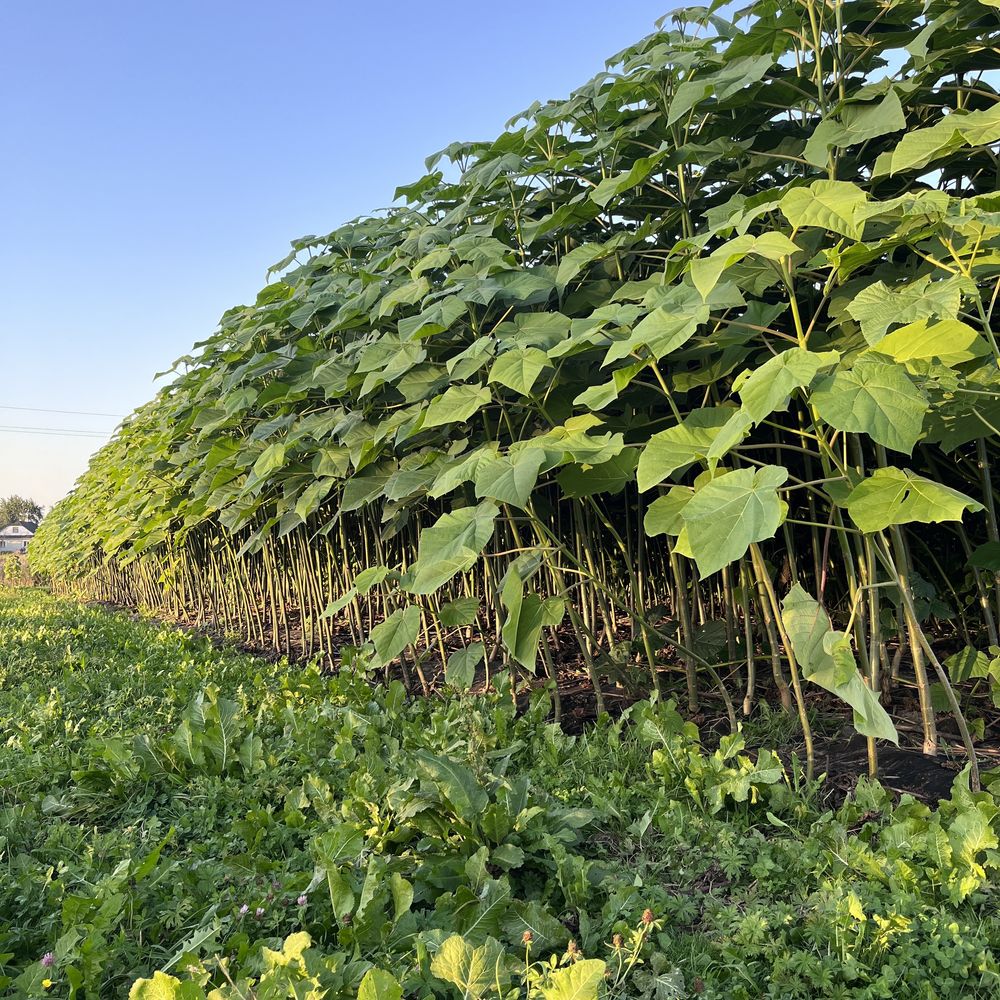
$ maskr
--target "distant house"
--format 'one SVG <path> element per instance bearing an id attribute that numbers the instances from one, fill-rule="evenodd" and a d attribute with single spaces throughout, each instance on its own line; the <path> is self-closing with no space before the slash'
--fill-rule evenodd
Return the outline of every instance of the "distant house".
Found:
<path id="1" fill-rule="evenodd" d="M 0 553 L 22 553 L 26 551 L 29 542 L 33 538 L 38 526 L 34 523 L 25 521 L 11 523 L 0 529 Z"/>

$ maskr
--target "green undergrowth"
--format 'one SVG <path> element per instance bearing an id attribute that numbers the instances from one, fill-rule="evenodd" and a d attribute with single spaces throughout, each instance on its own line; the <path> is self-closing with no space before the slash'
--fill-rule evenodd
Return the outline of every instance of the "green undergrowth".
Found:
<path id="1" fill-rule="evenodd" d="M 670 702 L 638 704 L 619 722 L 605 716 L 580 736 L 569 736 L 550 723 L 544 695 L 519 715 L 503 676 L 490 696 L 408 700 L 399 684 L 372 688 L 361 677 L 264 662 L 152 623 L 26 591 L 0 594 L 0 989 L 10 996 L 179 998 L 622 997 L 993 997 L 1000 991 L 996 803 L 990 793 L 971 794 L 965 774 L 936 811 L 905 797 L 895 807 L 880 786 L 865 781 L 837 811 L 826 810 L 819 789 L 766 750 L 747 750 L 751 729 L 707 750 Z"/>

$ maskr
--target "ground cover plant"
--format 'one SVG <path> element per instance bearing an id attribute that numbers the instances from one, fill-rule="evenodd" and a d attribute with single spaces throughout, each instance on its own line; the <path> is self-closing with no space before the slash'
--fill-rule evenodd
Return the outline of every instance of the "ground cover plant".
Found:
<path id="1" fill-rule="evenodd" d="M 496 997 L 595 998 L 993 997 L 1000 988 L 996 801 L 989 792 L 972 793 L 965 770 L 936 811 L 906 796 L 895 805 L 878 784 L 863 779 L 848 800 L 830 807 L 799 763 L 743 747 L 755 730 L 708 745 L 670 702 L 639 702 L 622 721 L 607 717 L 575 737 L 550 721 L 544 692 L 519 714 L 507 675 L 498 677 L 492 694 L 441 699 L 406 695 L 400 682 L 372 687 L 356 670 L 333 675 L 247 656 L 161 624 L 23 589 L 0 592 L 0 992 L 15 997 L 253 998 Z"/>
<path id="2" fill-rule="evenodd" d="M 999 674 L 1000 546 L 992 472 L 1000 423 L 999 349 L 991 321 L 1000 283 L 996 68 L 1000 13 L 992 0 L 762 0 L 733 15 L 719 5 L 677 12 L 567 99 L 531 106 L 496 141 L 458 142 L 428 160 L 428 174 L 398 191 L 406 205 L 297 242 L 253 305 L 229 310 L 217 331 L 178 363 L 173 383 L 133 416 L 42 526 L 31 555 L 58 589 L 188 619 L 288 653 L 358 661 L 428 692 L 436 669 L 461 689 L 505 667 L 558 679 L 575 668 L 588 675 L 599 711 L 609 682 L 663 693 L 680 670 L 688 712 L 708 696 L 720 698 L 733 724 L 764 696 L 799 714 L 810 772 L 814 766 L 807 699 L 821 688 L 848 705 L 876 769 L 877 741 L 899 738 L 892 719 L 914 693 L 923 750 L 937 753 L 940 709 L 950 712 L 979 787 L 973 740 L 987 727 Z"/>

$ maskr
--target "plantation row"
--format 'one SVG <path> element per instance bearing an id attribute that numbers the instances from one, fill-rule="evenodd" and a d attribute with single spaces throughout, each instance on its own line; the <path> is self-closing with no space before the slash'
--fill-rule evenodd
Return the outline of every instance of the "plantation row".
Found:
<path id="1" fill-rule="evenodd" d="M 864 778 L 853 797 L 832 808 L 794 760 L 786 766 L 771 752 L 747 753 L 743 740 L 786 738 L 790 717 L 761 711 L 742 735 L 705 748 L 671 703 L 638 703 L 621 722 L 605 718 L 578 738 L 545 721 L 550 705 L 542 692 L 519 714 L 508 675 L 501 673 L 488 697 L 408 698 L 399 683 L 373 687 L 350 669 L 334 676 L 250 658 L 173 629 L 25 590 L 0 592 L 0 844 L 4 879 L 0 902 L 0 995 L 22 998 L 169 1000 L 356 1000 L 463 997 L 467 1000 L 662 1000 L 685 997 L 725 1000 L 932 997 L 993 998 L 1000 990 L 996 800 L 958 775 L 952 796 L 933 811 L 908 797 L 893 808 L 888 792 Z"/>
<path id="2" fill-rule="evenodd" d="M 253 306 L 230 309 L 214 334 L 178 363 L 175 381 L 129 419 L 39 531 L 31 557 L 60 590 L 185 618 L 306 658 L 317 652 L 430 689 L 438 672 L 461 689 L 507 665 L 526 672 L 587 671 L 599 705 L 609 682 L 660 690 L 681 671 L 689 710 L 710 696 L 736 721 L 764 696 L 799 714 L 811 772 L 814 757 L 805 701 L 813 684 L 846 702 L 876 764 L 875 739 L 898 739 L 882 701 L 915 691 L 924 750 L 936 752 L 939 708 L 951 710 L 979 782 L 961 684 L 971 678 L 987 702 L 999 673 L 1000 548 L 993 477 L 1000 423 L 1000 347 L 991 323 L 1000 283 L 998 10 L 993 2 L 782 0 L 752 4 L 732 22 L 704 8 L 678 13 L 565 100 L 531 106 L 496 141 L 457 143 L 429 159 L 427 176 L 398 190 L 406 205 L 297 242 Z"/>

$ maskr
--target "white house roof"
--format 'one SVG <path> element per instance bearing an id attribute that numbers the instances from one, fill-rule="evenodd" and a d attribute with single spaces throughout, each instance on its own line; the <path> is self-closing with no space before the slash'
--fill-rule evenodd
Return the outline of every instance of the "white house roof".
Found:
<path id="1" fill-rule="evenodd" d="M 16 535 L 23 538 L 26 531 L 28 535 L 34 535 L 38 526 L 36 523 L 24 521 L 17 521 L 0 528 L 0 536 L 5 535 Z M 12 530 L 14 529 L 24 529 L 22 530 Z"/>

